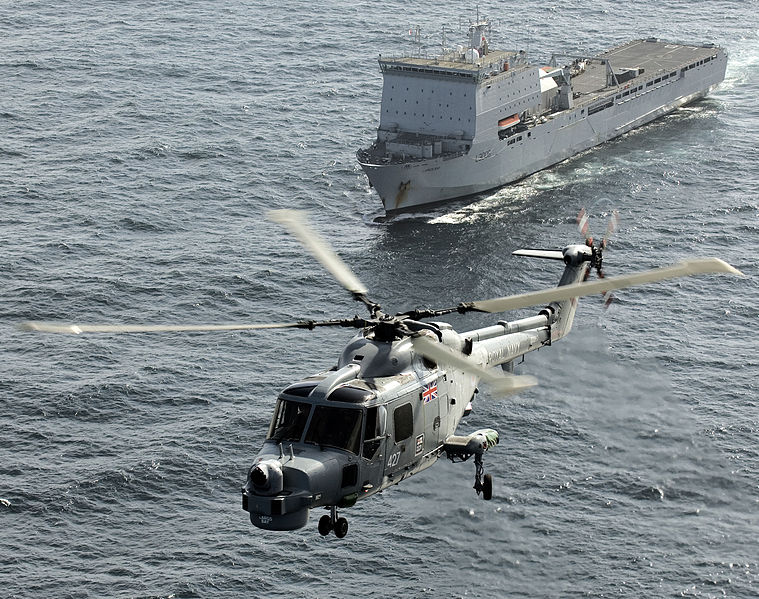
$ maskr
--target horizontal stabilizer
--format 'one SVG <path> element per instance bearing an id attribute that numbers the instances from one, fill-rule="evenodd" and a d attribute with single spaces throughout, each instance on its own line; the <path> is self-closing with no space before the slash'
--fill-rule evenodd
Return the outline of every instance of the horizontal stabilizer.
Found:
<path id="1" fill-rule="evenodd" d="M 559 250 L 531 249 L 520 249 L 512 252 L 513 255 L 560 260 L 564 259 L 563 251 Z"/>

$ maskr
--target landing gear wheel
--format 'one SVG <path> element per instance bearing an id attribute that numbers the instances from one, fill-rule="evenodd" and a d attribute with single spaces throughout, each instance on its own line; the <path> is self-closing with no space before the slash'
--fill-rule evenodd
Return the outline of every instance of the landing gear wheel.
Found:
<path id="1" fill-rule="evenodd" d="M 335 536 L 339 538 L 344 538 L 348 531 L 348 521 L 343 517 L 341 517 L 336 520 L 334 527 Z"/>
<path id="2" fill-rule="evenodd" d="M 332 529 L 332 523 L 330 515 L 325 515 L 320 518 L 318 525 L 318 529 L 319 533 L 323 536 L 327 536 Z"/>
<path id="3" fill-rule="evenodd" d="M 492 496 L 492 475 L 488 474 L 484 475 L 482 491 L 484 500 L 491 500 Z"/>

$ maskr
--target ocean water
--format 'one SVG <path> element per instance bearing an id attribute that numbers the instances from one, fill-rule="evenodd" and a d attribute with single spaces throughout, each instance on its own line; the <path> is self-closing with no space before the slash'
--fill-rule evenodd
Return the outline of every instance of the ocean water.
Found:
<path id="1" fill-rule="evenodd" d="M 161 1 L 74 3 L 28 1 L 0 6 L 0 330 L 0 596 L 5 597 L 607 597 L 756 597 L 759 593 L 759 405 L 757 397 L 759 206 L 759 5 L 756 1 L 632 1 L 480 2 L 479 13 L 498 20 L 493 46 L 526 49 L 535 60 L 548 60 L 552 52 L 596 52 L 635 37 L 718 43 L 730 51 L 726 80 L 710 97 L 631 134 L 476 200 L 379 223 L 381 204 L 355 162 L 355 150 L 372 142 L 378 121 L 381 79 L 375 57 L 411 50 L 408 29 L 421 24 L 425 48 L 433 52 L 445 25 L 451 41 L 476 8 L 468 3 L 337 1 L 320 7 L 298 0 L 262 6 L 237 0 L 215 3 Z M 720 256 L 748 275 L 700 277 L 621 292 L 607 311 L 599 298 L 583 299 L 570 337 L 527 358 L 519 371 L 538 376 L 541 386 L 507 401 L 492 397 L 485 386 L 461 431 L 492 425 L 502 437 L 484 463 L 495 479 L 494 500 L 485 503 L 472 492 L 473 465 L 444 462 L 347 511 L 351 529 L 344 540 L 317 535 L 315 518 L 299 532 L 270 533 L 252 527 L 240 505 L 240 487 L 265 433 L 277 392 L 289 383 L 332 365 L 351 332 L 343 330 L 68 337 L 21 332 L 16 324 L 27 319 L 109 322 L 259 322 L 350 316 L 362 309 L 277 225 L 266 220 L 267 210 L 286 207 L 308 210 L 312 221 L 388 311 L 449 305 L 554 285 L 557 265 L 510 256 L 519 247 L 558 247 L 578 240 L 574 217 L 585 206 L 598 233 L 613 209 L 620 210 L 621 226 L 605 261 L 607 274 L 621 274 L 693 257 Z M 493 322 L 493 316 L 451 317 L 460 331 Z"/>

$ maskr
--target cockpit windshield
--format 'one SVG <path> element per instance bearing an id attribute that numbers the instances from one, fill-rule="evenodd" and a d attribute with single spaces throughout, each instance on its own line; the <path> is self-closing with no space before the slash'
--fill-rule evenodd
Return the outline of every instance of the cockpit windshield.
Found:
<path id="1" fill-rule="evenodd" d="M 323 446 L 331 447 L 346 450 L 358 455 L 360 442 L 362 415 L 362 410 L 349 408 L 322 406 L 316 406 L 312 419 L 305 436 L 305 442 Z"/>
<path id="2" fill-rule="evenodd" d="M 275 415 L 272 421 L 267 439 L 277 442 L 288 441 L 300 441 L 302 436 L 307 422 L 311 407 L 309 403 L 280 399 L 277 405 Z"/>

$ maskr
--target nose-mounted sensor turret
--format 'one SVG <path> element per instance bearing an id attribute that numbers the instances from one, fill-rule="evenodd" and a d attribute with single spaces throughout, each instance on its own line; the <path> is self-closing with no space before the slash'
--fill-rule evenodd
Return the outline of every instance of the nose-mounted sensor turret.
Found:
<path id="1" fill-rule="evenodd" d="M 281 464 L 275 460 L 264 460 L 254 465 L 250 470 L 249 477 L 254 493 L 261 495 L 273 496 L 279 494 L 283 489 L 283 474 Z"/>

